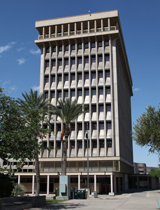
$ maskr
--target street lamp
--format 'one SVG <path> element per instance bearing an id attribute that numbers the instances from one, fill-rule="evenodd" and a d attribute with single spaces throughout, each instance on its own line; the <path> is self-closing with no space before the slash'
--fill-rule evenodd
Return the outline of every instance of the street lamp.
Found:
<path id="1" fill-rule="evenodd" d="M 89 141 L 88 136 L 88 122 L 87 125 L 86 132 L 87 146 L 87 188 L 89 193 L 89 155 L 88 146 L 89 146 L 88 143 L 88 139 Z"/>

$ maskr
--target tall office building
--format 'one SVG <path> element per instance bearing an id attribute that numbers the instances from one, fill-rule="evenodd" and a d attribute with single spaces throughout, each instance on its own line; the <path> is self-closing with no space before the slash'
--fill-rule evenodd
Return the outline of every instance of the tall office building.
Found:
<path id="1" fill-rule="evenodd" d="M 41 51 L 40 78 L 40 92 L 45 92 L 45 97 L 50 99 L 51 103 L 58 106 L 58 100 L 67 97 L 78 100 L 78 103 L 84 103 L 90 111 L 81 115 L 75 122 L 71 123 L 71 134 L 68 141 L 67 156 L 67 174 L 71 176 L 71 187 L 85 188 L 87 179 L 87 141 L 85 137 L 87 122 L 89 126 L 89 173 L 90 181 L 89 185 L 91 192 L 96 191 L 99 193 L 114 193 L 128 188 L 128 174 L 133 173 L 133 159 L 131 129 L 131 110 L 132 80 L 123 38 L 121 26 L 117 10 L 111 11 L 60 18 L 46 20 L 40 21 L 36 21 L 36 28 L 39 33 L 38 38 L 35 42 Z M 55 116 L 51 122 L 51 128 L 55 133 L 43 140 L 44 146 L 48 147 L 50 145 L 54 147 L 51 151 L 43 149 L 40 160 L 41 186 L 41 190 L 47 193 L 52 193 L 59 184 L 58 179 L 61 169 L 62 160 L 61 137 L 61 133 L 62 125 Z M 35 174 L 28 171 L 25 173 L 15 173 L 19 176 L 19 180 L 32 176 L 29 187 L 34 193 L 34 180 Z"/>

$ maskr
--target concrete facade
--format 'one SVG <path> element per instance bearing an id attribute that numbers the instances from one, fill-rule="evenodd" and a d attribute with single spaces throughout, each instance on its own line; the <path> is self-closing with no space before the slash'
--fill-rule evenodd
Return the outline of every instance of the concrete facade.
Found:
<path id="1" fill-rule="evenodd" d="M 67 174 L 71 176 L 71 187 L 86 188 L 87 166 L 87 143 L 85 138 L 86 126 L 89 122 L 89 161 L 90 191 L 96 191 L 99 193 L 112 193 L 128 189 L 127 176 L 133 173 L 133 157 L 131 131 L 131 110 L 132 80 L 126 52 L 119 18 L 117 10 L 112 11 L 61 18 L 39 21 L 36 22 L 35 26 L 39 33 L 38 38 L 35 42 L 41 51 L 40 74 L 40 92 L 45 92 L 45 97 L 50 99 L 52 104 L 58 105 L 57 101 L 66 97 L 76 98 L 79 103 L 83 103 L 88 106 L 89 112 L 80 116 L 77 121 L 71 124 L 71 134 L 68 141 L 67 158 Z M 50 145 L 56 148 L 49 151 L 43 150 L 40 157 L 40 165 L 41 177 L 45 184 L 46 194 L 53 193 L 58 185 L 57 179 L 61 171 L 61 165 L 62 147 L 60 142 L 62 125 L 54 115 L 51 124 L 51 128 L 55 134 L 43 140 L 44 146 L 48 147 Z M 33 170 L 30 174 L 28 170 L 29 164 L 26 171 L 14 173 L 19 177 L 30 177 L 30 188 L 34 194 L 35 174 Z"/>

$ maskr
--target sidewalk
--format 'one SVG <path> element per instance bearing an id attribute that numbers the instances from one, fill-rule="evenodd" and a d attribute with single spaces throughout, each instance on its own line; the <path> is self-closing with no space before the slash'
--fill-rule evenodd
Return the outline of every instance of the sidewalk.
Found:
<path id="1" fill-rule="evenodd" d="M 140 210 L 138 209 L 145 210 L 154 210 L 158 209 L 157 199 L 158 200 L 160 204 L 160 190 L 156 190 L 152 191 L 147 191 L 139 192 L 125 193 L 111 197 L 108 195 L 98 195 L 98 198 L 96 198 L 90 197 L 89 199 L 85 200 L 70 200 L 65 202 L 44 206 L 46 207 L 38 208 L 32 208 L 29 210 L 43 210 L 47 209 L 49 210 L 53 209 L 60 210 L 64 209 L 71 210 L 122 210 Z"/>

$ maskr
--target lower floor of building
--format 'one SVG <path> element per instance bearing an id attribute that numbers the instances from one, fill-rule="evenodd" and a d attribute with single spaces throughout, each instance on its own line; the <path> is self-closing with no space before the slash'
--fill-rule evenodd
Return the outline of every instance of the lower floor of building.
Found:
<path id="1" fill-rule="evenodd" d="M 131 175 L 119 173 L 110 173 L 106 174 L 89 174 L 89 184 L 87 185 L 88 180 L 87 178 L 87 174 L 69 174 L 70 178 L 70 189 L 75 188 L 78 190 L 87 188 L 88 185 L 89 187 L 90 193 L 94 192 L 95 191 L 99 194 L 115 194 L 123 192 L 130 189 L 137 189 L 141 188 L 146 189 L 155 189 L 159 188 L 159 179 L 153 178 L 147 175 Z M 55 194 L 56 190 L 59 186 L 59 174 L 42 174 L 41 172 L 40 177 L 40 193 L 47 194 Z M 35 173 L 28 175 L 30 174 L 20 174 L 15 174 L 16 178 L 17 176 L 16 183 L 19 184 L 23 184 L 26 188 L 26 192 L 28 193 L 35 194 L 36 190 L 36 175 Z"/>

